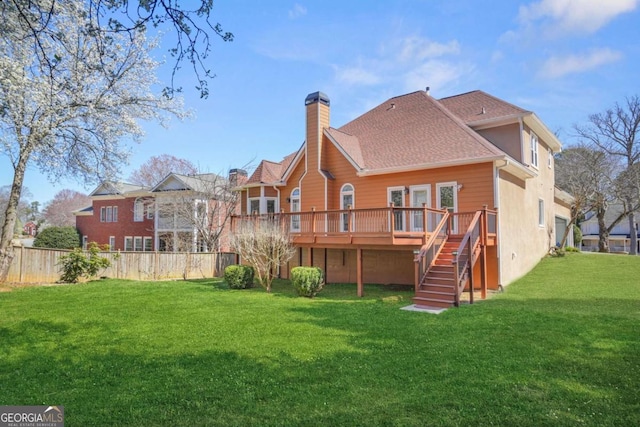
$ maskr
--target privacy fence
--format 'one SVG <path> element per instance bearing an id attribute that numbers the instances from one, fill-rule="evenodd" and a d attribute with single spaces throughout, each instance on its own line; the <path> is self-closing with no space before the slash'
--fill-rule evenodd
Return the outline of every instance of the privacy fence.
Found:
<path id="1" fill-rule="evenodd" d="M 101 270 L 98 276 L 121 279 L 148 280 L 188 279 L 215 277 L 223 275 L 225 267 L 235 263 L 235 253 L 177 253 L 155 252 L 108 252 L 101 254 L 111 260 L 111 267 Z M 52 283 L 58 281 L 61 275 L 59 263 L 60 257 L 70 252 L 66 250 L 59 250 L 24 247 L 15 247 L 15 256 L 12 262 L 7 279 L 9 283 Z"/>

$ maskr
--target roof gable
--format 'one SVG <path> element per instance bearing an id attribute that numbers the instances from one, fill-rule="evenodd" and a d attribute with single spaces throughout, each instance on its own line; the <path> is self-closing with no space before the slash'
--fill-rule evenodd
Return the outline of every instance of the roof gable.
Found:
<path id="1" fill-rule="evenodd" d="M 99 196 L 122 196 L 126 194 L 131 192 L 147 190 L 148 188 L 144 186 L 139 185 L 120 182 L 106 181 L 102 181 L 94 191 L 89 194 L 90 197 Z"/>

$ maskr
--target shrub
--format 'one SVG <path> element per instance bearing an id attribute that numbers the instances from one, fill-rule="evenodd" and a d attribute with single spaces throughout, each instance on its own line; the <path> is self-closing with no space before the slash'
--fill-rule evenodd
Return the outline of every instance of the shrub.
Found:
<path id="1" fill-rule="evenodd" d="M 565 248 L 565 251 L 568 252 L 581 252 L 580 249 L 579 249 L 575 247 L 571 247 L 569 246 Z"/>
<path id="2" fill-rule="evenodd" d="M 254 271 L 253 267 L 246 265 L 230 265 L 225 268 L 224 273 L 224 279 L 231 289 L 245 289 L 253 287 L 254 275 Z"/>
<path id="3" fill-rule="evenodd" d="M 60 257 L 59 265 L 62 265 L 62 272 L 61 281 L 68 283 L 77 283 L 80 278 L 90 279 L 96 276 L 101 269 L 111 266 L 111 262 L 106 258 L 99 255 L 100 251 L 100 247 L 94 242 L 90 242 L 86 255 L 79 247 L 68 254 Z"/>
<path id="4" fill-rule="evenodd" d="M 299 296 L 303 296 L 312 298 L 320 292 L 324 285 L 323 274 L 322 270 L 317 267 L 294 267 L 291 271 L 291 280 L 294 287 Z"/>
<path id="5" fill-rule="evenodd" d="M 581 245 L 582 240 L 583 236 L 581 229 L 577 225 L 573 224 L 574 241 L 575 247 L 579 248 Z"/>
<path id="6" fill-rule="evenodd" d="M 34 240 L 33 247 L 60 249 L 72 249 L 80 247 L 81 243 L 79 234 L 75 227 L 69 226 L 52 226 L 44 229 L 38 233 Z"/>

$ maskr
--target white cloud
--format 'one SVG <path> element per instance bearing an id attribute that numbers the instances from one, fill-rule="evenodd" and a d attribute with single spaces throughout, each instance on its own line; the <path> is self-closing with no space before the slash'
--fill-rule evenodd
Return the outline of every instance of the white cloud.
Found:
<path id="1" fill-rule="evenodd" d="M 421 60 L 428 58 L 432 58 L 450 54 L 458 54 L 460 51 L 459 43 L 455 39 L 446 43 L 440 43 L 419 37 L 413 36 L 412 37 L 408 37 L 401 41 L 402 45 L 398 57 L 400 61 Z"/>
<path id="2" fill-rule="evenodd" d="M 349 85 L 374 85 L 380 83 L 382 79 L 373 72 L 364 68 L 358 66 L 350 67 L 338 67 L 334 67 L 336 74 L 336 79 L 340 82 Z"/>
<path id="3" fill-rule="evenodd" d="M 540 22 L 549 26 L 556 32 L 589 33 L 593 33 L 607 24 L 619 15 L 633 11 L 637 6 L 639 0 L 541 0 L 535 3 L 520 7 L 519 20 L 525 26 L 530 26 Z"/>
<path id="4" fill-rule="evenodd" d="M 440 91 L 445 87 L 459 80 L 464 76 L 473 72 L 474 67 L 467 63 L 456 63 L 448 61 L 434 60 L 430 60 L 410 70 L 405 74 L 404 79 L 405 90 L 409 91 L 423 89 L 427 86 L 434 88 Z"/>
<path id="5" fill-rule="evenodd" d="M 289 10 L 288 15 L 290 19 L 296 19 L 307 14 L 307 9 L 303 6 L 299 4 L 295 3 L 297 4 L 294 4 L 293 9 Z"/>
<path id="6" fill-rule="evenodd" d="M 544 63 L 539 72 L 539 76 L 546 78 L 558 78 L 566 75 L 584 72 L 602 65 L 617 61 L 622 57 L 622 53 L 607 48 L 594 50 L 587 54 L 580 55 L 558 56 L 551 57 Z"/>

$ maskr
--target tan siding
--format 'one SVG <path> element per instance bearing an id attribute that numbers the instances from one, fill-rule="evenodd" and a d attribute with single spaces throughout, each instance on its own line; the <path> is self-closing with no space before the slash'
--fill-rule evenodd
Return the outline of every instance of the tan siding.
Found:
<path id="1" fill-rule="evenodd" d="M 520 135 L 520 126 L 518 123 L 481 130 L 476 131 L 510 156 L 519 161 L 522 162 L 522 154 L 523 152 Z"/>
<path id="2" fill-rule="evenodd" d="M 276 189 L 271 186 L 269 187 L 265 187 L 264 192 L 264 196 L 267 197 L 277 197 L 278 194 Z"/>

